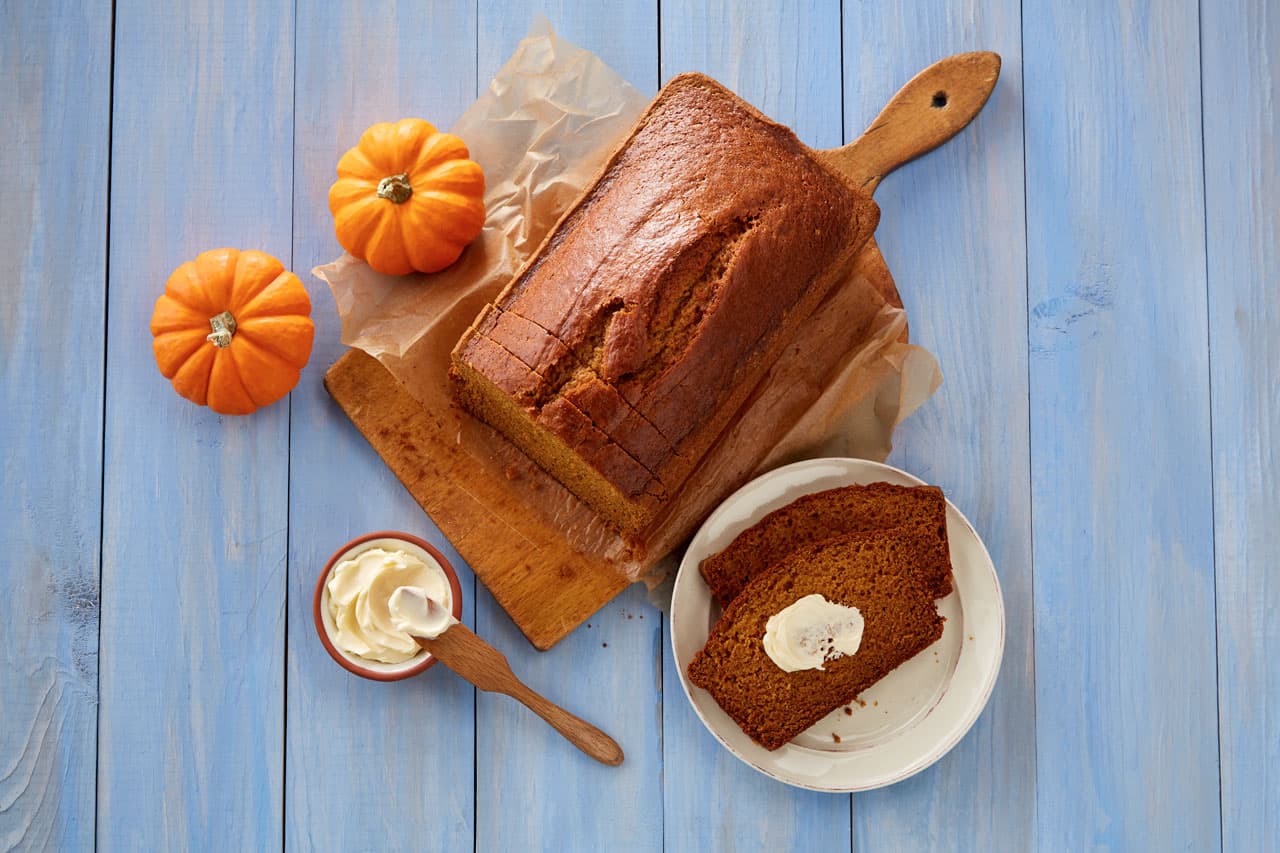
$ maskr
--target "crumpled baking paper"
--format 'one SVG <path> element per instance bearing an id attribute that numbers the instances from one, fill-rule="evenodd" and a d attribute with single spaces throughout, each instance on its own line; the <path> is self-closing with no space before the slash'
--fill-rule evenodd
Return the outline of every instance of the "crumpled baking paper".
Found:
<path id="1" fill-rule="evenodd" d="M 313 272 L 329 284 L 338 308 L 343 343 L 376 357 L 423 405 L 440 406 L 447 383 L 450 350 L 487 301 L 492 301 L 626 136 L 649 100 L 590 52 L 564 41 L 540 20 L 486 90 L 450 130 L 463 139 L 486 174 L 486 227 L 455 266 L 434 275 L 387 276 L 347 254 Z M 467 422 L 459 431 L 459 446 L 483 461 L 495 480 L 541 509 L 547 522 L 559 528 L 576 550 L 607 558 L 629 579 L 656 582 L 672 567 L 671 555 L 721 500 L 754 475 L 794 460 L 817 456 L 855 456 L 881 460 L 890 452 L 892 429 L 935 391 L 941 380 L 935 358 L 922 348 L 905 343 L 906 313 L 889 299 L 894 287 L 872 242 L 864 252 L 852 276 L 817 309 L 794 346 L 774 366 L 736 422 L 712 450 L 639 548 L 626 546 L 593 513 L 492 431 Z"/>

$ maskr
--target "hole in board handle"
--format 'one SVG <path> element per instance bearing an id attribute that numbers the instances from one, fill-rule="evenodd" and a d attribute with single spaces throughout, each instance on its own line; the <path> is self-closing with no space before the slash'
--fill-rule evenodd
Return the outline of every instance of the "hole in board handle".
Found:
<path id="1" fill-rule="evenodd" d="M 932 107 L 938 109 L 946 107 L 948 102 L 948 97 L 946 91 L 937 91 L 932 97 Z"/>

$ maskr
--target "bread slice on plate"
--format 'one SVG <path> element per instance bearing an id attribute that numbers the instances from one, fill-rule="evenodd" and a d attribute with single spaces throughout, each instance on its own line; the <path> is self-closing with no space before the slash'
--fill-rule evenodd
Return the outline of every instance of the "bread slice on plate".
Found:
<path id="1" fill-rule="evenodd" d="M 935 584 L 931 569 L 932 544 L 911 535 L 878 532 L 856 533 L 800 547 L 750 581 L 733 600 L 713 628 L 704 648 L 692 660 L 687 670 L 691 683 L 706 690 L 749 737 L 768 750 L 777 749 L 941 638 L 944 622 L 935 605 Z M 858 608 L 865 622 L 861 644 L 854 654 L 825 661 L 824 668 L 789 672 L 780 669 L 766 653 L 763 640 L 769 618 L 801 598 L 816 593 L 835 603 Z"/>
<path id="2" fill-rule="evenodd" d="M 727 606 L 756 575 L 778 562 L 799 546 L 853 533 L 899 529 L 918 538 L 923 552 L 921 570 L 924 581 L 931 586 L 934 598 L 942 598 L 951 592 L 951 569 L 946 528 L 946 500 L 937 486 L 904 486 L 881 482 L 830 489 L 806 495 L 768 515 L 740 534 L 726 549 L 702 561 L 700 571 L 717 602 Z"/>

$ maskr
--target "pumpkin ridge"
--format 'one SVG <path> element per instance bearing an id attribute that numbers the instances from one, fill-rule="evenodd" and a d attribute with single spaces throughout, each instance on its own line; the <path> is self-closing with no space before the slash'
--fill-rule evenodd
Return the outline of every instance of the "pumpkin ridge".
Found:
<path id="1" fill-rule="evenodd" d="M 262 347 L 250 338 L 244 338 L 229 352 L 240 382 L 251 402 L 259 409 L 282 399 L 297 382 L 298 369 L 289 361 Z"/>
<path id="2" fill-rule="evenodd" d="M 207 314 L 165 293 L 157 299 L 153 312 L 150 328 L 153 336 L 179 330 L 185 330 L 201 326 L 207 322 Z"/>
<path id="3" fill-rule="evenodd" d="M 203 316 L 211 316 L 209 310 L 211 306 L 207 294 L 203 291 L 199 270 L 193 261 L 186 261 L 173 271 L 166 282 L 163 295 Z"/>
<path id="4" fill-rule="evenodd" d="M 216 350 L 209 385 L 209 407 L 220 414 L 238 415 L 253 412 L 253 399 L 240 372 L 236 359 L 232 353 L 232 347 Z M 252 405 L 245 409 L 241 404 L 246 401 Z M 237 342 L 234 347 L 240 347 Z M 215 376 L 218 381 L 214 383 Z"/>
<path id="5" fill-rule="evenodd" d="M 249 317 L 252 313 L 247 310 L 259 296 L 271 289 L 281 285 L 281 279 L 293 275 L 289 270 L 283 270 L 255 291 L 235 294 L 235 304 L 230 310 L 239 322 L 241 314 Z"/>
<path id="6" fill-rule="evenodd" d="M 292 368 L 300 368 L 306 365 L 314 340 L 314 325 L 308 316 L 300 315 L 275 315 L 268 317 L 247 318 L 240 327 L 239 334 L 255 346 L 273 355 Z M 291 333 L 306 338 L 305 348 L 300 342 L 297 347 L 298 352 L 291 352 L 282 345 L 282 341 L 288 339 L 289 332 L 282 334 L 281 326 L 297 326 L 297 329 Z M 305 334 L 296 330 L 305 329 Z"/>
<path id="7" fill-rule="evenodd" d="M 477 190 L 484 192 L 484 176 L 478 165 L 468 160 L 447 160 L 435 164 L 424 170 L 415 174 L 414 178 L 415 182 L 422 181 L 423 187 L 415 186 L 415 192 L 426 192 L 431 190 L 470 195 Z"/>
<path id="8" fill-rule="evenodd" d="M 459 253 L 483 228 L 484 208 L 464 202 L 459 203 L 456 196 L 445 197 L 428 194 L 435 205 L 417 208 L 418 217 L 415 222 L 416 227 L 459 246 Z"/>
<path id="9" fill-rule="evenodd" d="M 192 312 L 203 316 L 207 313 L 207 309 L 195 304 L 181 291 L 166 289 L 164 296 Z"/>
<path id="10" fill-rule="evenodd" d="M 296 314 L 309 316 L 311 309 L 310 298 L 297 276 L 287 270 L 280 278 L 273 282 L 239 310 L 236 321 L 243 322 L 255 317 Z"/>
<path id="11" fill-rule="evenodd" d="M 194 262 L 197 275 L 192 284 L 200 286 L 200 292 L 205 295 L 205 308 L 211 308 L 210 317 L 226 309 L 232 303 L 238 265 L 241 252 L 233 248 L 208 250 L 197 256 Z"/>
<path id="12" fill-rule="evenodd" d="M 172 379 L 186 362 L 193 357 L 199 348 L 207 343 L 202 329 L 185 328 L 162 332 L 153 339 L 153 351 L 164 378 Z"/>
<path id="13" fill-rule="evenodd" d="M 177 366 L 171 379 L 174 389 L 183 397 L 201 406 L 208 405 L 208 396 L 216 355 L 214 348 L 197 347 L 189 357 Z"/>
<path id="14" fill-rule="evenodd" d="M 367 260 L 366 256 L 370 239 L 369 235 L 375 230 L 382 214 L 380 207 L 384 202 L 376 197 L 372 189 L 367 194 L 344 204 L 340 203 L 339 209 L 335 211 L 335 227 L 336 233 L 343 248 L 353 255 Z"/>
<path id="15" fill-rule="evenodd" d="M 443 164 L 465 161 L 469 159 L 469 152 L 464 142 L 457 136 L 447 133 L 439 133 L 433 138 L 429 138 L 422 146 L 413 159 L 413 168 L 415 173 L 420 172 L 425 173 Z"/>
<path id="16" fill-rule="evenodd" d="M 353 180 L 366 181 L 375 185 L 380 178 L 381 169 L 361 148 L 357 147 L 350 150 L 340 158 L 337 168 L 337 173 L 340 180 Z"/>
<path id="17" fill-rule="evenodd" d="M 250 284 L 241 284 L 252 272 L 250 268 L 262 262 L 252 255 L 260 253 L 245 252 L 241 254 L 232 288 L 230 303 L 227 309 L 235 316 L 258 295 L 276 283 L 282 276 L 290 274 L 279 261 L 269 256 L 264 256 L 274 263 L 270 267 L 281 267 L 274 276 L 267 277 L 263 276 Z"/>
<path id="18" fill-rule="evenodd" d="M 417 207 L 407 215 L 400 218 L 399 227 L 405 252 L 411 266 L 415 269 L 431 268 L 442 269 L 452 263 L 461 251 L 456 241 L 438 233 L 434 235 L 438 239 L 431 241 L 414 240 L 412 235 L 424 233 L 418 227 L 424 216 L 423 207 Z"/>

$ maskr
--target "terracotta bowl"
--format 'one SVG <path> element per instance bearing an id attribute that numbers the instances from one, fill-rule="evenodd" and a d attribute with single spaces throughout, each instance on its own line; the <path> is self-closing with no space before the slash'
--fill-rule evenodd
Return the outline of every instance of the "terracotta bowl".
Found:
<path id="1" fill-rule="evenodd" d="M 401 663 L 390 664 L 367 660 L 347 653 L 335 644 L 332 637 L 336 632 L 329 610 L 327 582 L 333 567 L 361 551 L 374 547 L 402 550 L 414 554 L 429 564 L 433 561 L 442 568 L 449 582 L 452 598 L 452 615 L 459 620 L 462 615 L 462 593 L 455 570 L 440 551 L 419 537 L 396 531 L 379 531 L 369 533 L 352 540 L 338 549 L 325 564 L 316 585 L 313 600 L 313 617 L 319 639 L 330 655 L 338 664 L 353 674 L 376 681 L 395 681 L 418 675 L 436 663 L 436 659 L 424 650 L 414 657 Z"/>

